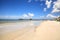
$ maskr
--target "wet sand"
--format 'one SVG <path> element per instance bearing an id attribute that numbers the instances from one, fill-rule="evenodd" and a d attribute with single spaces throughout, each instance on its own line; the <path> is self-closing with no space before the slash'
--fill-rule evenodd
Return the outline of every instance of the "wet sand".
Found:
<path id="1" fill-rule="evenodd" d="M 0 36 L 1 40 L 60 40 L 60 22 L 54 21 L 45 21 L 41 23 L 40 26 L 33 28 L 35 27 L 27 27 L 23 29 L 10 32 L 9 32 L 5 34 L 3 34 Z M 34 32 L 34 30 L 35 30 L 35 31 Z"/>
<path id="2" fill-rule="evenodd" d="M 31 27 L 26 27 L 28 28 L 19 29 L 21 30 L 16 30 L 11 32 L 7 32 L 7 33 L 1 35 L 1 40 L 16 40 L 16 38 L 20 37 L 20 40 L 22 38 L 23 40 L 22 36 L 27 37 L 26 36 L 27 35 L 29 34 L 30 35 L 29 33 L 32 33 L 33 32 L 33 28 Z M 31 34 L 31 36 L 32 36 L 32 35 Z M 25 35 L 25 36 L 24 36 L 24 35 Z"/>
<path id="3" fill-rule="evenodd" d="M 20 37 L 21 36 L 22 37 L 23 35 L 26 35 L 24 37 L 27 35 L 28 36 L 31 33 L 33 34 L 34 28 L 35 25 L 34 25 L 35 21 L 28 21 L 28 22 L 14 22 L 14 23 L 12 22 L 11 24 L 9 21 L 8 23 L 2 23 L 2 24 L 0 24 L 0 40 L 16 40 L 16 38 Z M 30 35 L 31 37 L 32 35 Z M 28 35 L 27 34 L 28 34 Z M 20 38 L 21 39 L 21 38 Z"/>

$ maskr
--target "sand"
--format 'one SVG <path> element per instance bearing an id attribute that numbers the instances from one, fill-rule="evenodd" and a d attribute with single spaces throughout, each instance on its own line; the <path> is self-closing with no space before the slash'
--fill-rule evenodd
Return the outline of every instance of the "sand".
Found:
<path id="1" fill-rule="evenodd" d="M 19 38 L 18 37 L 23 35 L 28 32 L 29 32 L 29 30 L 33 30 L 33 28 L 34 30 L 33 25 L 34 27 L 33 22 L 29 21 L 27 22 L 13 22 L 15 23 L 11 22 L 13 23 L 7 22 L 9 23 L 4 23 L 0 24 L 0 40 L 15 40 L 15 38 Z M 33 31 L 31 31 L 31 32 L 32 32 Z"/>
<path id="2" fill-rule="evenodd" d="M 21 30 L 18 30 L 4 34 L 0 35 L 0 39 L 3 40 L 60 40 L 60 22 L 54 21 L 45 21 L 41 23 L 40 26 L 36 27 L 35 28 L 35 29 L 32 27 L 25 28 Z M 35 31 L 34 32 L 34 30 L 35 30 Z"/>
<path id="3" fill-rule="evenodd" d="M 35 33 L 36 37 L 35 35 L 34 40 L 60 40 L 60 22 L 52 21 L 46 21 L 40 24 L 40 25 L 36 30 L 36 35 Z"/>
<path id="4" fill-rule="evenodd" d="M 20 38 L 21 40 L 22 36 L 26 37 L 26 34 L 28 36 L 28 33 L 31 37 L 32 35 L 30 35 L 29 33 L 33 33 L 33 28 L 31 27 L 24 28 L 19 30 L 16 30 L 11 32 L 7 32 L 7 33 L 1 34 L 0 38 L 1 38 L 1 40 L 16 40 L 16 38 Z M 24 35 L 25 35 L 25 36 Z"/>

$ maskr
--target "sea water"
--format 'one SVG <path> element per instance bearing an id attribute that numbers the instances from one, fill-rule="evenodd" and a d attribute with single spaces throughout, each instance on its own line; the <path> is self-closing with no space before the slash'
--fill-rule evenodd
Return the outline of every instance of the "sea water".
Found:
<path id="1" fill-rule="evenodd" d="M 37 21 L 29 20 L 1 20 L 0 23 L 0 34 L 7 32 L 13 31 L 27 27 L 34 27 L 40 25 L 40 24 L 42 21 L 41 20 Z"/>

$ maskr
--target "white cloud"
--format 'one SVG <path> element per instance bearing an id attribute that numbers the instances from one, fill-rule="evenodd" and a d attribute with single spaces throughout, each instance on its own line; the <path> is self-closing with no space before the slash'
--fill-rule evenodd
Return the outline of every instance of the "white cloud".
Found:
<path id="1" fill-rule="evenodd" d="M 33 17 L 35 15 L 32 13 L 27 13 L 29 14 L 24 14 L 20 17 L 24 19 L 29 19 Z"/>
<path id="2" fill-rule="evenodd" d="M 29 16 L 32 17 L 35 15 L 32 13 L 28 13 Z"/>
<path id="3" fill-rule="evenodd" d="M 0 16 L 0 19 L 18 19 L 22 18 L 25 19 L 29 19 L 33 17 L 35 15 L 32 13 L 27 13 L 29 14 L 24 14 L 20 16 L 16 16 L 12 15 L 12 16 L 7 15 L 3 16 Z"/>
<path id="4" fill-rule="evenodd" d="M 29 4 L 32 0 L 28 0 Z"/>
<path id="5" fill-rule="evenodd" d="M 52 0 L 48 1 L 49 0 L 46 0 L 46 3 L 45 3 L 47 6 L 47 8 L 50 8 Z"/>
<path id="6" fill-rule="evenodd" d="M 44 10 L 45 12 L 47 8 L 44 8 Z"/>
<path id="7" fill-rule="evenodd" d="M 51 14 L 49 14 L 45 17 L 50 18 L 57 18 L 59 16 L 55 16 Z"/>
<path id="8" fill-rule="evenodd" d="M 22 17 L 24 18 L 28 18 L 28 15 L 27 14 L 23 14 Z"/>
<path id="9" fill-rule="evenodd" d="M 56 0 L 58 1 L 54 2 L 52 13 L 59 12 L 60 12 L 60 0 Z"/>
<path id="10" fill-rule="evenodd" d="M 44 8 L 44 11 L 46 11 L 48 7 L 49 9 L 51 6 L 52 0 L 48 1 L 49 0 L 46 0 L 45 6 L 46 4 L 47 8 Z"/>

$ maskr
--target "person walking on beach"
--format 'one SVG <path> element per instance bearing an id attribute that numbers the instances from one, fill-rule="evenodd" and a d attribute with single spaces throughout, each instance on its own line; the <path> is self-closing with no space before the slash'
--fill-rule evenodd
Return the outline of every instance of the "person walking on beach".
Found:
<path id="1" fill-rule="evenodd" d="M 37 26 L 34 27 L 34 32 L 36 32 L 36 30 Z"/>

